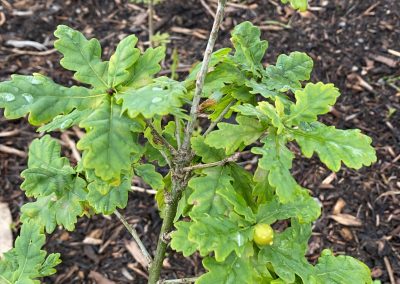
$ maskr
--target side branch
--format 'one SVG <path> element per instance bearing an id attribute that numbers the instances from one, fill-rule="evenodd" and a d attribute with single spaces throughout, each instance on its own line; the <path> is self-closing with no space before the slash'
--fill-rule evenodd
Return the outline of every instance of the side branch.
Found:
<path id="1" fill-rule="evenodd" d="M 190 148 L 190 140 L 194 130 L 195 124 L 197 120 L 198 116 L 198 108 L 200 101 L 209 64 L 218 34 L 219 28 L 223 20 L 224 12 L 227 0 L 218 0 L 218 7 L 216 15 L 210 35 L 201 68 L 197 76 L 196 87 L 194 95 L 190 112 L 190 118 L 187 124 L 185 131 L 184 140 L 182 146 L 182 150 L 187 153 Z"/>
<path id="2" fill-rule="evenodd" d="M 168 280 L 161 280 L 157 282 L 157 284 L 161 284 L 174 283 L 176 284 L 181 283 L 179 284 L 186 283 L 193 283 L 198 279 L 197 277 L 193 277 L 193 278 L 174 279 Z"/>
<path id="3" fill-rule="evenodd" d="M 190 166 L 183 168 L 183 171 L 189 172 L 198 169 L 202 169 L 219 166 L 222 166 L 228 163 L 232 162 L 236 162 L 240 156 L 241 153 L 237 153 L 220 161 L 205 164 L 201 164 Z"/>
<path id="4" fill-rule="evenodd" d="M 211 123 L 208 128 L 204 133 L 203 136 L 207 136 L 215 127 L 224 117 L 229 111 L 232 106 L 236 103 L 236 100 L 234 100 L 230 102 L 220 114 L 215 121 L 211 122 Z"/>
<path id="5" fill-rule="evenodd" d="M 147 260 L 148 266 L 150 266 L 153 260 L 152 259 L 150 255 L 140 238 L 137 232 L 127 221 L 116 209 L 115 213 L 114 213 L 121 222 L 132 236 L 138 245 L 145 259 Z"/>
<path id="6" fill-rule="evenodd" d="M 154 142 L 158 143 L 157 142 L 161 144 L 167 148 L 170 151 L 171 155 L 175 156 L 177 151 L 176 150 L 162 135 L 158 133 L 151 121 L 147 120 L 146 121 L 147 126 L 151 129 L 151 133 L 152 133 L 156 141 Z"/>

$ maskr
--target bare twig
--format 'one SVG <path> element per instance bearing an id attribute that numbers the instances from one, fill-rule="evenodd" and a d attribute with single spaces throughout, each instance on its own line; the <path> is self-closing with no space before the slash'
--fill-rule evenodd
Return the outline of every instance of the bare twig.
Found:
<path id="1" fill-rule="evenodd" d="M 150 47 L 153 47 L 154 26 L 153 18 L 154 16 L 154 0 L 149 0 L 148 5 L 148 23 L 149 37 L 149 41 Z"/>
<path id="2" fill-rule="evenodd" d="M 219 166 L 222 166 L 228 163 L 237 161 L 241 154 L 242 153 L 237 153 L 220 161 L 204 164 L 200 164 L 187 167 L 183 168 L 183 171 L 189 172 L 198 169 L 202 169 Z"/>
<path id="3" fill-rule="evenodd" d="M 4 152 L 5 153 L 15 155 L 24 158 L 28 155 L 23 151 L 7 146 L 3 145 L 0 144 L 0 152 Z"/>
<path id="4" fill-rule="evenodd" d="M 236 100 L 234 100 L 230 102 L 221 113 L 217 118 L 217 119 L 210 124 L 208 128 L 203 135 L 204 136 L 208 135 L 215 127 L 224 117 L 229 111 L 232 106 L 236 103 Z"/>
<path id="5" fill-rule="evenodd" d="M 19 129 L 15 129 L 13 130 L 0 132 L 0 137 L 8 137 L 16 135 L 20 133 L 22 131 Z"/>
<path id="6" fill-rule="evenodd" d="M 131 186 L 131 190 L 129 191 L 136 192 L 146 193 L 154 195 L 158 192 L 156 190 L 148 189 L 136 186 Z"/>
<path id="7" fill-rule="evenodd" d="M 152 262 L 152 259 L 150 255 L 140 238 L 137 232 L 117 210 L 114 213 L 121 222 L 132 236 L 138 245 L 144 257 L 144 258 L 148 261 L 149 267 Z"/>
<path id="8" fill-rule="evenodd" d="M 158 284 L 165 284 L 169 283 L 180 284 L 193 283 L 198 279 L 197 277 L 193 277 L 193 278 L 174 279 L 168 280 L 161 280 L 156 283 Z"/>
<path id="9" fill-rule="evenodd" d="M 202 64 L 200 71 L 197 76 L 196 87 L 194 95 L 190 112 L 190 118 L 187 124 L 185 131 L 184 140 L 181 148 L 184 151 L 188 151 L 190 148 L 190 140 L 194 130 L 195 124 L 197 120 L 198 116 L 198 108 L 200 101 L 209 64 L 214 47 L 218 34 L 219 28 L 223 20 L 224 11 L 226 4 L 227 0 L 218 0 L 218 7 L 216 15 L 212 29 L 209 38 L 207 46 Z"/>
<path id="10" fill-rule="evenodd" d="M 68 146 L 71 150 L 74 158 L 77 162 L 81 161 L 81 156 L 78 150 L 77 149 L 75 141 L 70 138 L 67 132 L 64 132 L 61 136 L 61 138 Z"/>
<path id="11" fill-rule="evenodd" d="M 390 283 L 392 284 L 396 284 L 396 281 L 394 275 L 393 270 L 391 266 L 390 262 L 387 256 L 384 257 L 384 262 L 388 273 L 389 275 Z"/>

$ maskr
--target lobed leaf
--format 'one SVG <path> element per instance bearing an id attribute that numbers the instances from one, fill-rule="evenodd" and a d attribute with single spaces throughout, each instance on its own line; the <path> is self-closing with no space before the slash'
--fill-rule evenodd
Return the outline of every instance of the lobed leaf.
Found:
<path id="1" fill-rule="evenodd" d="M 342 162 L 347 166 L 354 169 L 360 169 L 363 165 L 368 166 L 377 160 L 374 148 L 371 145 L 372 139 L 369 137 L 361 133 L 359 129 L 345 130 L 339 130 L 332 126 L 328 127 L 321 123 L 316 122 L 311 125 L 311 129 L 306 130 L 300 129 L 292 131 L 294 138 L 300 146 L 303 154 L 309 159 L 315 151 L 323 163 L 330 169 L 335 172 L 339 170 Z"/>
<path id="2" fill-rule="evenodd" d="M 83 34 L 65 25 L 59 25 L 54 34 L 58 39 L 54 44 L 55 48 L 64 55 L 60 62 L 61 66 L 68 70 L 75 71 L 74 78 L 80 82 L 90 84 L 96 88 L 103 89 L 110 87 L 107 82 L 108 70 L 108 62 L 103 62 L 101 59 L 101 49 L 100 42 L 96 39 L 87 40 Z"/>
<path id="3" fill-rule="evenodd" d="M 171 233 L 171 248 L 178 252 L 182 252 L 182 253 L 186 258 L 196 252 L 197 248 L 197 244 L 189 240 L 189 235 L 190 227 L 191 227 L 193 223 L 189 222 L 179 221 L 174 224 L 176 230 Z"/>
<path id="4" fill-rule="evenodd" d="M 10 251 L 4 254 L 4 258 L 0 260 L 0 282 L 10 284 L 12 283 L 21 284 L 39 283 L 38 278 L 51 275 L 57 271 L 53 268 L 62 262 L 59 258 L 60 254 L 51 254 L 46 257 L 46 252 L 41 249 L 45 243 L 45 236 L 41 231 L 41 227 L 38 223 L 32 222 L 27 222 L 22 225 L 20 235 L 16 240 L 14 248 Z"/>
<path id="5" fill-rule="evenodd" d="M 287 118 L 287 121 L 291 121 L 295 124 L 299 124 L 301 122 L 312 122 L 317 120 L 317 116 L 322 114 L 326 114 L 335 103 L 340 94 L 337 88 L 335 88 L 333 84 L 324 84 L 320 82 L 316 84 L 311 83 L 307 84 L 303 90 L 297 90 L 295 93 L 296 100 L 296 104 L 291 106 L 290 110 L 290 114 Z"/>
<path id="6" fill-rule="evenodd" d="M 122 175 L 120 184 L 116 185 L 112 184 L 97 177 L 93 174 L 89 174 L 89 180 L 91 180 L 87 188 L 88 188 L 87 201 L 96 213 L 101 213 L 107 215 L 114 213 L 117 207 L 122 209 L 126 207 L 128 200 L 128 194 L 131 187 L 132 173 L 124 173 Z"/>
<path id="7" fill-rule="evenodd" d="M 136 165 L 134 169 L 135 173 L 140 177 L 155 190 L 161 190 L 164 188 L 164 184 L 163 177 L 160 173 L 157 172 L 154 165 L 150 164 L 143 164 L 139 165 Z"/>
<path id="8" fill-rule="evenodd" d="M 96 175 L 105 181 L 110 180 L 119 180 L 123 171 L 130 171 L 131 167 L 131 155 L 136 152 L 140 152 L 133 132 L 139 132 L 143 130 L 143 126 L 137 120 L 133 121 L 123 114 L 121 115 L 122 110 L 120 106 L 116 104 L 113 98 L 106 98 L 100 106 L 96 109 L 84 120 L 80 123 L 80 127 L 86 128 L 87 133 L 77 144 L 77 148 L 84 151 L 83 159 L 83 166 L 87 169 L 94 169 Z"/>
<path id="9" fill-rule="evenodd" d="M 108 73 L 108 87 L 114 88 L 128 80 L 131 74 L 130 74 L 129 70 L 134 64 L 138 59 L 140 55 L 140 51 L 138 48 L 134 48 L 138 40 L 136 36 L 132 35 L 123 39 L 118 45 L 115 53 L 111 56 L 109 64 Z"/>
<path id="10" fill-rule="evenodd" d="M 227 155 L 234 153 L 238 149 L 243 146 L 249 145 L 256 141 L 264 132 L 265 128 L 260 124 L 258 120 L 251 118 L 243 116 L 238 116 L 236 119 L 238 123 L 237 125 L 232 124 L 223 122 L 218 124 L 219 129 L 208 134 L 205 140 L 205 143 L 212 147 L 219 149 L 225 149 Z"/>
<path id="11" fill-rule="evenodd" d="M 182 99 L 185 95 L 186 91 L 182 84 L 170 79 L 163 77 L 157 79 L 154 83 L 139 89 L 128 89 L 124 92 L 117 95 L 118 100 L 122 100 L 122 110 L 123 112 L 127 111 L 128 115 L 133 118 L 142 115 L 148 119 L 152 118 L 157 115 L 165 115 L 170 114 L 181 115 L 180 107 L 183 105 Z"/>
<path id="12" fill-rule="evenodd" d="M 268 178 L 269 183 L 276 188 L 276 192 L 281 202 L 286 203 L 295 199 L 297 193 L 300 189 L 300 187 L 292 176 L 290 171 L 294 157 L 293 153 L 285 146 L 286 140 L 285 136 L 278 136 L 273 133 L 269 133 L 271 134 L 261 141 L 264 143 L 263 147 L 255 147 L 251 149 L 254 154 L 259 154 L 263 156 L 259 161 L 259 167 L 265 170 L 269 171 Z"/>
<path id="13" fill-rule="evenodd" d="M 264 78 L 264 82 L 268 87 L 271 90 L 283 91 L 290 90 L 294 91 L 302 87 L 300 81 L 308 80 L 310 79 L 310 75 L 313 68 L 313 61 L 307 54 L 299 52 L 293 52 L 288 55 L 280 55 L 275 66 L 272 65 L 267 67 L 265 71 L 266 78 Z"/>
<path id="14" fill-rule="evenodd" d="M 345 283 L 364 284 L 368 284 L 372 283 L 371 273 L 368 267 L 363 263 L 351 257 L 342 255 L 335 257 L 330 250 L 323 250 L 313 273 L 310 280 L 317 284 L 338 284 Z"/>
<path id="15" fill-rule="evenodd" d="M 76 109 L 69 113 L 70 114 L 56 116 L 51 122 L 42 126 L 37 129 L 38 132 L 53 132 L 51 131 L 59 130 L 63 131 L 73 126 L 77 125 L 88 116 L 92 111 L 92 109 L 86 109 L 81 111 L 81 110 Z"/>
<path id="16" fill-rule="evenodd" d="M 243 66 L 243 69 L 253 72 L 254 74 L 258 74 L 262 67 L 261 61 L 263 58 L 268 47 L 268 42 L 264 40 L 260 40 L 261 31 L 250 22 L 246 21 L 236 26 L 233 30 L 231 40 L 235 48 L 234 61 Z"/>
<path id="17" fill-rule="evenodd" d="M 14 119 L 23 117 L 29 113 L 28 121 L 33 125 L 38 125 L 49 122 L 58 115 L 70 113 L 74 108 L 84 109 L 95 104 L 101 95 L 92 95 L 89 90 L 83 87 L 77 87 L 67 88 L 55 83 L 50 79 L 40 74 L 35 74 L 32 76 L 12 75 L 11 80 L 0 83 L 0 108 L 5 108 L 4 116 L 9 119 Z"/>
<path id="18" fill-rule="evenodd" d="M 281 2 L 285 4 L 289 2 L 293 8 L 298 10 L 302 12 L 306 11 L 308 7 L 308 0 L 281 0 Z"/>

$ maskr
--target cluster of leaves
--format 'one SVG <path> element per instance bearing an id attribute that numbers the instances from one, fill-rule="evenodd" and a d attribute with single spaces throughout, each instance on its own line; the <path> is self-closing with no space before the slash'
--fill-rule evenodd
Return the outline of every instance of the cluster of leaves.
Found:
<path id="1" fill-rule="evenodd" d="M 195 154 L 193 162 L 211 163 L 222 160 L 248 147 L 255 155 L 261 155 L 255 175 L 233 163 L 195 170 L 180 200 L 171 247 L 187 256 L 197 251 L 204 257 L 204 266 L 209 271 L 198 279 L 196 283 L 336 283 L 351 282 L 363 284 L 372 282 L 366 265 L 350 257 L 342 256 L 335 257 L 328 250 L 323 253 L 316 266 L 309 264 L 304 256 L 311 231 L 311 224 L 320 214 L 319 204 L 295 181 L 290 172 L 294 156 L 287 143 L 296 141 L 305 157 L 311 157 L 315 152 L 329 169 L 337 172 L 342 164 L 357 169 L 376 160 L 370 139 L 358 130 L 340 130 L 317 122 L 317 116 L 327 113 L 340 94 L 332 84 L 308 83 L 303 87 L 303 81 L 309 80 L 314 62 L 305 54 L 296 52 L 279 56 L 276 64 L 264 68 L 261 62 L 268 46 L 267 42 L 260 39 L 260 30 L 248 22 L 237 25 L 232 34 L 233 50 L 226 48 L 216 51 L 212 56 L 203 94 L 204 101 L 199 111 L 206 113 L 212 121 L 219 121 L 221 117 L 238 123 L 219 122 L 218 129 L 203 135 L 199 132 L 191 138 L 191 147 Z M 95 39 L 88 40 L 81 33 L 65 26 L 59 26 L 55 34 L 58 39 L 55 43 L 56 49 L 64 55 L 60 65 L 74 72 L 74 78 L 87 86 L 64 87 L 37 73 L 32 76 L 13 75 L 11 80 L 0 84 L 0 108 L 4 108 L 6 117 L 12 119 L 28 116 L 28 121 L 42 132 L 61 131 L 77 125 L 87 131 L 77 145 L 82 152 L 82 160 L 75 166 L 60 155 L 60 144 L 47 134 L 30 145 L 28 167 L 22 174 L 24 182 L 21 186 L 26 195 L 36 200 L 21 207 L 22 230 L 13 250 L 0 263 L 0 278 L 8 283 L 33 283 L 39 277 L 54 273 L 54 267 L 59 261 L 58 255 L 46 256 L 40 249 L 44 242 L 43 230 L 50 234 L 58 225 L 73 231 L 78 217 L 97 213 L 108 214 L 126 206 L 132 178 L 136 174 L 157 191 L 157 201 L 162 212 L 167 194 L 171 189 L 171 174 L 164 176 L 156 172 L 154 162 L 159 167 L 167 166 L 172 154 L 158 141 L 161 136 L 175 148 L 180 144 L 181 130 L 188 119 L 184 106 L 190 104 L 195 88 L 195 79 L 201 66 L 195 67 L 183 83 L 165 77 L 153 78 L 160 70 L 159 62 L 165 58 L 164 47 L 150 48 L 143 52 L 135 47 L 138 39 L 132 34 L 121 41 L 109 61 L 102 61 L 100 42 Z M 290 220 L 290 226 L 282 232 L 276 234 L 273 244 L 259 247 L 253 241 L 254 228 L 257 223 L 272 224 L 279 220 Z"/>
<path id="2" fill-rule="evenodd" d="M 186 219 L 175 224 L 177 229 L 172 235 L 171 247 L 187 256 L 197 251 L 204 257 L 204 266 L 209 272 L 200 277 L 197 283 L 356 283 L 371 283 L 369 270 L 364 264 L 350 257 L 342 256 L 334 257 L 330 251 L 324 251 L 316 266 L 309 264 L 305 257 L 312 224 L 320 214 L 320 207 L 307 191 L 299 185 L 290 173 L 294 156 L 287 143 L 293 141 L 299 145 L 304 156 L 310 158 L 315 152 L 326 166 L 333 171 L 338 171 L 342 163 L 351 168 L 358 169 L 364 165 L 369 165 L 376 160 L 374 149 L 370 145 L 371 139 L 356 130 L 341 130 L 317 122 L 317 117 L 328 112 L 340 94 L 332 84 L 308 83 L 303 87 L 302 81 L 309 80 L 314 62 L 306 54 L 297 52 L 279 56 L 276 64 L 264 68 L 261 63 L 269 43 L 260 39 L 260 31 L 248 21 L 237 26 L 232 33 L 232 42 L 235 50 L 225 49 L 214 52 L 211 62 L 211 69 L 206 78 L 204 97 L 212 101 L 204 111 L 208 111 L 211 120 L 216 120 L 227 106 L 231 106 L 224 118 L 231 120 L 235 118 L 237 124 L 225 122 L 218 123 L 218 129 L 205 136 L 199 135 L 192 138 L 192 147 L 200 161 L 207 163 L 215 162 L 249 147 L 252 153 L 261 156 L 254 177 L 235 163 L 196 171 L 196 176 L 190 180 L 180 212 Z M 273 224 L 279 220 L 290 220 L 290 227 L 276 234 L 273 245 L 259 246 L 253 242 L 255 224 Z M 189 91 L 197 71 L 196 68 L 186 82 Z M 250 146 L 258 140 L 261 144 L 255 148 Z"/>

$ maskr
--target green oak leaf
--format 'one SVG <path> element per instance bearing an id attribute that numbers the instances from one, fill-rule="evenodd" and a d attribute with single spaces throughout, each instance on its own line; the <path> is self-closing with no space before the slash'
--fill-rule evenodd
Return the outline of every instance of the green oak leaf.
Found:
<path id="1" fill-rule="evenodd" d="M 293 8 L 298 10 L 302 12 L 306 11 L 308 7 L 308 0 L 281 0 L 281 2 L 285 4 L 290 3 Z"/>
<path id="2" fill-rule="evenodd" d="M 77 125 L 88 116 L 93 111 L 90 109 L 80 110 L 76 109 L 71 112 L 71 113 L 64 115 L 59 115 L 55 117 L 52 121 L 42 126 L 37 129 L 38 132 L 51 132 L 56 130 L 60 130 L 63 131 L 73 126 Z"/>
<path id="3" fill-rule="evenodd" d="M 174 115 L 182 116 L 182 111 L 180 108 L 183 104 L 182 98 L 185 96 L 186 90 L 181 83 L 175 81 L 164 77 L 160 77 L 153 83 L 139 89 L 128 89 L 124 92 L 117 95 L 118 100 L 122 100 L 122 110 L 127 112 L 130 117 L 134 118 L 141 115 L 148 119 L 152 118 L 157 115 L 176 114 Z"/>
<path id="4" fill-rule="evenodd" d="M 11 119 L 21 118 L 28 114 L 29 123 L 36 126 L 50 121 L 59 114 L 67 114 L 76 108 L 83 109 L 94 105 L 102 95 L 91 95 L 90 90 L 86 88 L 76 86 L 69 88 L 58 85 L 50 79 L 40 74 L 35 74 L 32 76 L 12 75 L 11 80 L 0 83 L 0 108 L 5 108 L 4 114 L 6 118 Z"/>
<path id="5" fill-rule="evenodd" d="M 56 272 L 54 267 L 61 263 L 60 254 L 51 254 L 46 257 L 46 252 L 41 249 L 45 243 L 45 235 L 41 232 L 42 230 L 41 225 L 35 222 L 27 222 L 22 225 L 20 235 L 16 239 L 14 248 L 8 252 L 4 254 L 4 256 L 0 261 L 0 282 L 7 284 L 34 284 L 41 283 L 36 279 L 38 278 L 51 275 Z"/>
<path id="6" fill-rule="evenodd" d="M 296 104 L 291 106 L 290 111 L 290 115 L 286 119 L 287 121 L 291 121 L 295 124 L 299 124 L 301 122 L 312 122 L 317 120 L 317 116 L 329 112 L 331 106 L 335 104 L 336 100 L 340 95 L 339 90 L 335 88 L 333 84 L 324 84 L 320 82 L 316 84 L 308 83 L 303 90 L 299 90 L 295 91 Z"/>
<path id="7" fill-rule="evenodd" d="M 196 136 L 191 138 L 191 147 L 197 156 L 201 157 L 203 162 L 205 163 L 209 163 L 223 160 L 226 156 L 225 151 L 221 149 L 217 149 L 209 146 L 204 142 L 205 138 L 202 136 Z"/>
<path id="8" fill-rule="evenodd" d="M 265 170 L 269 171 L 268 178 L 270 184 L 276 188 L 276 192 L 281 202 L 286 203 L 295 199 L 296 195 L 295 193 L 299 191 L 300 187 L 292 176 L 290 170 L 292 166 L 292 162 L 294 158 L 294 154 L 285 146 L 286 142 L 286 138 L 283 136 L 278 136 L 272 132 L 262 141 L 264 143 L 263 147 L 256 147 L 252 148 L 252 152 L 263 156 L 259 161 L 259 167 Z"/>
<path id="9" fill-rule="evenodd" d="M 339 170 L 342 162 L 347 166 L 354 169 L 360 169 L 363 165 L 368 166 L 376 161 L 376 154 L 374 149 L 371 145 L 372 139 L 369 137 L 361 133 L 359 129 L 343 130 L 337 129 L 333 126 L 327 126 L 321 123 L 316 122 L 311 125 L 311 129 L 305 130 L 300 129 L 296 130 L 291 130 L 294 138 L 300 146 L 303 154 L 309 159 L 315 151 L 323 163 L 330 169 L 335 172 Z"/>
<path id="10" fill-rule="evenodd" d="M 160 173 L 157 172 L 154 165 L 150 164 L 143 164 L 139 165 L 136 165 L 134 168 L 135 173 L 140 177 L 155 190 L 160 190 L 164 188 L 164 184 L 163 177 Z"/>
<path id="11" fill-rule="evenodd" d="M 251 222 L 255 222 L 255 216 L 253 212 L 243 197 L 235 191 L 232 190 L 226 187 L 217 190 L 218 195 L 222 196 L 222 197 L 234 207 L 234 211 L 244 217 L 247 221 Z"/>
<path id="12" fill-rule="evenodd" d="M 48 135 L 46 135 L 40 139 L 36 139 L 30 144 L 29 151 L 28 168 L 21 173 L 21 175 L 24 179 L 21 188 L 25 191 L 27 196 L 32 197 L 45 196 L 54 193 L 58 195 L 62 195 L 64 190 L 72 183 L 75 172 L 71 166 L 67 158 L 60 156 L 61 148 L 60 144 L 58 143 Z"/>
<path id="13" fill-rule="evenodd" d="M 277 129 L 277 133 L 280 134 L 283 130 L 285 127 L 282 121 L 282 117 L 281 116 L 278 112 L 278 106 L 280 101 L 278 97 L 275 102 L 275 107 L 269 103 L 265 101 L 259 102 L 257 107 L 256 108 L 261 116 L 260 118 L 267 118 L 273 126 Z"/>
<path id="14" fill-rule="evenodd" d="M 292 226 L 284 231 L 285 232 L 275 234 L 273 245 L 262 247 L 259 253 L 259 262 L 267 264 L 270 263 L 273 267 L 275 273 L 286 283 L 295 283 L 296 274 L 306 283 L 313 271 L 313 266 L 308 263 L 304 255 L 305 255 L 308 245 L 308 240 L 311 235 L 311 226 L 308 224 L 300 225 L 293 220 L 292 221 Z"/>
<path id="15" fill-rule="evenodd" d="M 242 82 L 245 78 L 241 71 L 233 64 L 224 62 L 216 66 L 211 72 L 207 73 L 203 89 L 203 96 L 209 98 L 214 92 L 218 92 L 225 87 L 225 85 L 231 84 L 237 82 Z"/>
<path id="16" fill-rule="evenodd" d="M 182 252 L 182 254 L 186 257 L 190 256 L 191 255 L 196 252 L 197 248 L 197 244 L 189 240 L 188 235 L 189 237 L 189 232 L 190 228 L 193 224 L 194 223 L 190 222 L 179 221 L 174 224 L 176 230 L 171 233 L 171 248 L 178 252 Z"/>
<path id="17" fill-rule="evenodd" d="M 340 255 L 335 257 L 330 250 L 327 249 L 322 252 L 317 264 L 312 275 L 312 283 L 319 284 L 339 284 L 343 283 L 366 284 L 372 284 L 371 273 L 368 267 L 363 263 L 349 256 Z"/>
<path id="18" fill-rule="evenodd" d="M 268 42 L 264 40 L 260 40 L 261 32 L 259 28 L 254 26 L 251 22 L 246 21 L 236 26 L 233 30 L 231 40 L 235 48 L 234 60 L 239 64 L 243 65 L 244 70 L 252 71 L 255 74 L 259 74 L 259 70 L 263 67 L 262 66 L 261 62 L 263 58 L 268 47 Z"/>
<path id="19" fill-rule="evenodd" d="M 38 221 L 45 226 L 47 234 L 53 232 L 57 224 L 72 232 L 75 228 L 75 225 L 77 221 L 77 217 L 82 215 L 84 212 L 84 208 L 83 203 L 86 199 L 87 194 L 85 190 L 86 186 L 86 181 L 78 177 L 76 177 L 64 190 L 61 194 L 52 193 L 48 195 L 44 195 L 37 198 L 37 201 L 25 204 L 21 209 L 22 214 L 21 219 L 24 222 L 31 220 Z"/>
<path id="20" fill-rule="evenodd" d="M 115 53 L 111 56 L 109 64 L 108 75 L 108 86 L 114 88 L 119 85 L 125 82 L 129 79 L 130 75 L 129 70 L 134 64 L 138 59 L 140 55 L 140 51 L 138 48 L 134 48 L 138 40 L 136 36 L 132 35 L 123 39 L 118 45 Z"/>
<path id="21" fill-rule="evenodd" d="M 272 224 L 278 220 L 283 220 L 291 218 L 297 218 L 300 223 L 310 223 L 316 220 L 320 216 L 321 209 L 318 203 L 305 191 L 302 191 L 297 194 L 295 200 L 284 204 L 280 202 L 278 198 L 274 197 L 271 201 L 268 201 L 260 205 L 256 216 L 257 218 L 257 223 L 263 223 Z"/>
<path id="22" fill-rule="evenodd" d="M 236 118 L 238 125 L 222 122 L 217 125 L 219 129 L 214 131 L 206 136 L 205 143 L 212 147 L 219 149 L 224 149 L 228 155 L 233 153 L 242 146 L 246 146 L 251 144 L 257 140 L 264 133 L 265 129 L 258 120 L 248 117 L 243 116 L 239 116 Z"/>
<path id="23" fill-rule="evenodd" d="M 239 257 L 244 252 L 246 245 L 253 236 L 253 231 L 250 226 L 244 227 L 240 227 L 236 221 L 223 216 L 207 216 L 203 217 L 198 217 L 194 220 L 192 225 L 190 226 L 189 239 L 191 242 L 196 243 L 201 256 L 205 256 L 212 252 L 215 252 L 215 259 L 220 262 L 224 261 L 234 250 Z"/>
<path id="24" fill-rule="evenodd" d="M 87 40 L 83 34 L 65 25 L 59 25 L 54 34 L 58 39 L 54 44 L 55 48 L 64 55 L 60 62 L 61 66 L 68 70 L 75 71 L 74 78 L 80 82 L 89 84 L 100 89 L 105 89 L 110 86 L 107 84 L 108 62 L 103 62 L 101 59 L 101 49 L 100 42 L 96 39 Z"/>
<path id="25" fill-rule="evenodd" d="M 254 267 L 248 257 L 239 257 L 233 253 L 223 262 L 219 262 L 212 257 L 208 257 L 203 260 L 203 266 L 209 271 L 197 279 L 195 283 L 198 284 L 208 284 L 212 283 L 231 284 L 241 283 L 242 284 L 255 284 L 253 278 L 256 272 Z"/>
<path id="26" fill-rule="evenodd" d="M 313 61 L 307 54 L 299 52 L 293 52 L 288 55 L 283 54 L 278 57 L 277 62 L 275 66 L 271 65 L 266 68 L 264 82 L 270 90 L 284 91 L 289 90 L 294 91 L 302 87 L 300 81 L 308 80 L 310 79 L 310 75 L 313 68 Z"/>
<path id="27" fill-rule="evenodd" d="M 193 193 L 188 197 L 188 203 L 194 205 L 189 215 L 193 218 L 204 216 L 204 214 L 215 215 L 223 215 L 227 208 L 226 202 L 223 197 L 217 194 L 217 190 L 224 188 L 234 191 L 234 190 L 231 184 L 232 178 L 229 174 L 229 169 L 222 167 L 205 168 L 202 172 L 203 176 L 192 178 L 189 182 L 188 186 L 193 189 Z"/>
<path id="28" fill-rule="evenodd" d="M 110 180 L 119 180 L 121 176 L 121 171 L 130 171 L 131 167 L 131 154 L 140 152 L 136 138 L 133 132 L 139 132 L 143 130 L 141 123 L 137 121 L 133 121 L 120 112 L 122 112 L 121 106 L 117 105 L 113 98 L 106 98 L 100 106 L 96 109 L 84 120 L 80 123 L 80 127 L 86 128 L 87 133 L 77 144 L 77 148 L 84 151 L 83 160 L 83 166 L 87 169 L 94 169 L 97 176 L 105 181 Z"/>
<path id="29" fill-rule="evenodd" d="M 108 215 L 114 213 L 117 207 L 122 209 L 126 207 L 128 200 L 128 194 L 131 188 L 132 174 L 124 173 L 121 178 L 120 184 L 116 185 L 110 183 L 102 180 L 97 177 L 93 174 L 89 174 L 89 180 L 91 180 L 87 188 L 88 188 L 87 200 L 89 204 L 94 210 L 96 213 L 100 213 Z"/>
<path id="30" fill-rule="evenodd" d="M 148 85 L 153 82 L 153 76 L 158 73 L 161 69 L 160 63 L 165 57 L 165 47 L 158 47 L 156 48 L 148 48 L 137 60 L 128 70 L 129 74 L 132 74 L 130 78 L 124 83 L 124 87 L 122 88 L 122 92 L 127 89 L 137 89 Z"/>

